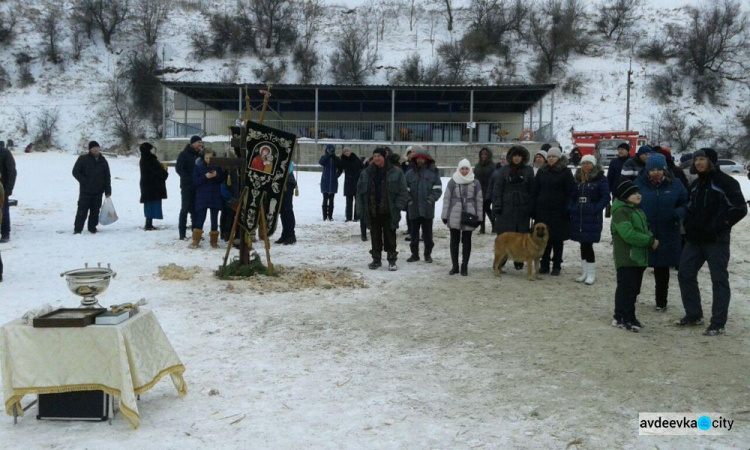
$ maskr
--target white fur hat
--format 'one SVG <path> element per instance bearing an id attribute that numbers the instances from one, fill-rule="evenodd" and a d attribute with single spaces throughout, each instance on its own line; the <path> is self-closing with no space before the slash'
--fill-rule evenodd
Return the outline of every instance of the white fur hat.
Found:
<path id="1" fill-rule="evenodd" d="M 595 166 L 596 166 L 597 162 L 595 157 L 592 155 L 589 154 L 584 156 L 583 157 L 581 160 L 581 164 L 588 162 Z"/>
<path id="2" fill-rule="evenodd" d="M 472 167 L 470 162 L 469 160 L 464 158 L 458 164 L 457 168 L 459 169 L 463 167 L 470 168 Z"/>

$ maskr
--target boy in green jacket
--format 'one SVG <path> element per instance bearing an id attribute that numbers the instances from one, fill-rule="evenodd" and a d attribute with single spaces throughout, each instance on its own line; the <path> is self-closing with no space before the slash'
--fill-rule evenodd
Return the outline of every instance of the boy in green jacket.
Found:
<path id="1" fill-rule="evenodd" d="M 646 215 L 639 207 L 641 200 L 641 195 L 636 185 L 631 181 L 624 181 L 617 187 L 615 200 L 611 209 L 612 216 L 611 225 L 614 248 L 613 252 L 617 277 L 617 285 L 615 295 L 615 310 L 612 323 L 613 326 L 637 332 L 645 326 L 636 319 L 635 310 L 636 299 L 640 292 L 644 272 L 648 264 L 649 247 L 656 251 L 659 243 L 649 230 Z"/>

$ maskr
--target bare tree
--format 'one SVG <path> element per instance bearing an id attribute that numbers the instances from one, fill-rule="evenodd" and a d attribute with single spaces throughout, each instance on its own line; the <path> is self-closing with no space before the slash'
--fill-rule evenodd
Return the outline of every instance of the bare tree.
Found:
<path id="1" fill-rule="evenodd" d="M 301 5 L 301 12 L 304 19 L 301 23 L 303 24 L 301 32 L 301 39 L 295 46 L 292 56 L 292 62 L 300 74 L 300 82 L 304 84 L 310 83 L 316 76 L 317 67 L 319 63 L 319 58 L 314 46 L 315 38 L 319 31 L 324 11 L 321 0 L 305 0 Z"/>
<path id="2" fill-rule="evenodd" d="M 698 8 L 688 7 L 689 20 L 683 25 L 672 26 L 669 30 L 670 39 L 676 50 L 680 64 L 685 70 L 693 75 L 697 93 L 721 88 L 723 80 L 747 81 L 750 67 L 750 23 L 747 12 L 743 11 L 739 0 L 717 0 Z"/>
<path id="3" fill-rule="evenodd" d="M 157 124 L 161 121 L 163 104 L 163 91 L 158 77 L 159 71 L 159 61 L 157 52 L 152 49 L 145 51 L 137 51 L 129 54 L 120 78 L 127 82 L 128 91 L 134 110 L 140 118 L 148 120 L 152 124 Z"/>
<path id="4" fill-rule="evenodd" d="M 433 57 L 435 52 L 436 34 L 436 27 L 438 18 L 436 14 L 431 11 L 429 15 L 430 19 L 429 28 L 429 33 L 427 41 L 431 44 L 431 53 Z"/>
<path id="5" fill-rule="evenodd" d="M 0 45 L 6 45 L 11 43 L 14 37 L 14 28 L 16 24 L 16 15 L 15 10 L 11 8 L 5 11 L 0 10 Z"/>
<path id="6" fill-rule="evenodd" d="M 469 63 L 469 52 L 461 40 L 456 42 L 443 44 L 438 47 L 438 55 L 440 56 L 444 70 L 443 81 L 447 84 L 465 84 L 467 80 L 467 70 Z"/>
<path id="7" fill-rule="evenodd" d="M 344 23 L 336 39 L 336 48 L 330 58 L 335 83 L 358 84 L 363 84 L 368 76 L 375 72 L 374 66 L 378 59 L 378 55 L 371 45 L 371 34 L 367 25 L 355 18 Z"/>
<path id="8" fill-rule="evenodd" d="M 643 0 L 605 0 L 597 6 L 598 11 L 596 23 L 597 29 L 611 39 L 614 38 L 616 43 L 619 44 L 624 35 L 633 27 L 639 18 L 638 9 L 643 5 Z"/>
<path id="9" fill-rule="evenodd" d="M 409 0 L 409 28 L 410 32 L 414 31 L 414 28 L 418 22 L 424 10 L 419 1 L 420 0 Z"/>
<path id="10" fill-rule="evenodd" d="M 55 108 L 56 109 L 43 109 L 37 118 L 36 122 L 37 132 L 34 138 L 34 146 L 38 149 L 46 149 L 52 147 L 54 139 L 54 135 L 57 130 L 59 118 L 59 110 Z"/>
<path id="11" fill-rule="evenodd" d="M 45 2 L 40 11 L 31 11 L 29 18 L 36 28 L 42 34 L 44 41 L 44 46 L 42 52 L 46 59 L 54 64 L 62 63 L 62 56 L 59 47 L 59 42 L 62 38 L 63 31 L 62 28 L 64 16 L 64 12 L 61 5 L 49 2 Z"/>
<path id="12" fill-rule="evenodd" d="M 413 54 L 403 60 L 397 73 L 391 83 L 398 85 L 421 84 L 439 84 L 443 82 L 441 75 L 441 67 L 438 60 L 427 66 L 423 63 L 419 54 Z"/>
<path id="13" fill-rule="evenodd" d="M 579 45 L 579 38 L 585 34 L 582 28 L 582 19 L 585 8 L 581 0 L 543 0 L 537 8 L 531 9 L 527 37 L 529 42 L 536 52 L 536 67 L 534 71 L 534 77 L 536 81 L 546 81 L 563 70 L 569 56 Z"/>
<path id="14" fill-rule="evenodd" d="M 17 117 L 20 119 L 21 125 L 21 132 L 23 136 L 27 136 L 29 133 L 28 117 L 28 113 L 24 112 L 21 108 L 17 107 L 15 109 Z"/>
<path id="15" fill-rule="evenodd" d="M 469 48 L 476 56 L 475 60 L 483 60 L 487 54 L 495 52 L 507 55 L 510 51 L 510 44 L 506 38 L 509 34 L 522 35 L 524 22 L 529 12 L 528 3 L 521 0 L 473 0 L 468 11 L 471 22 L 469 31 L 463 38 Z"/>
<path id="16" fill-rule="evenodd" d="M 257 80 L 266 83 L 271 83 L 275 84 L 283 82 L 287 67 L 287 61 L 282 58 L 274 59 L 276 58 L 266 58 L 261 61 L 261 66 L 252 70 L 253 74 Z"/>
<path id="17" fill-rule="evenodd" d="M 297 38 L 297 31 L 294 23 L 295 17 L 294 12 L 295 4 L 290 0 L 251 0 L 250 6 L 255 18 L 255 23 L 259 34 L 263 41 L 263 47 L 268 50 L 272 50 L 275 54 L 279 54 L 283 49 L 294 45 Z"/>
<path id="18" fill-rule="evenodd" d="M 445 18 L 447 23 L 447 29 L 449 32 L 453 32 L 454 18 L 454 0 L 430 0 L 433 4 L 437 6 L 442 14 Z"/>
<path id="19" fill-rule="evenodd" d="M 71 55 L 74 61 L 78 61 L 85 46 L 84 33 L 86 33 L 85 26 L 80 22 L 73 20 L 69 20 L 69 28 L 71 39 Z"/>
<path id="20" fill-rule="evenodd" d="M 103 42 L 107 47 L 111 47 L 111 41 L 118 28 L 129 18 L 130 10 L 130 0 L 77 0 L 75 7 L 77 11 L 77 17 L 89 26 L 89 37 L 91 37 L 90 31 L 94 27 L 98 28 L 102 35 Z"/>
<path id="21" fill-rule="evenodd" d="M 699 120 L 693 124 L 689 124 L 685 116 L 680 114 L 677 110 L 669 110 L 664 115 L 664 120 L 662 126 L 662 132 L 665 138 L 676 148 L 681 151 L 686 151 L 692 148 L 698 140 L 704 139 L 710 134 L 710 130 L 707 124 L 701 120 Z"/>
<path id="22" fill-rule="evenodd" d="M 135 109 L 129 99 L 129 95 L 127 85 L 120 79 L 115 77 L 107 81 L 104 94 L 105 101 L 103 104 L 103 109 L 115 136 L 119 139 L 121 144 L 127 151 L 137 142 L 137 138 L 141 127 L 141 122 Z"/>
<path id="23" fill-rule="evenodd" d="M 172 7 L 172 0 L 135 0 L 134 13 L 136 28 L 139 31 L 144 43 L 148 46 L 153 46 L 157 41 L 162 24 L 166 22 L 169 12 Z"/>

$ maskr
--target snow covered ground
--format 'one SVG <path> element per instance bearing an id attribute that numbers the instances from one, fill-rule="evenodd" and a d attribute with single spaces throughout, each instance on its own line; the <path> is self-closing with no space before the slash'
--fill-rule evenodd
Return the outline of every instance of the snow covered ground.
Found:
<path id="1" fill-rule="evenodd" d="M 468 277 L 449 277 L 448 232 L 436 222 L 435 264 L 405 263 L 408 248 L 399 231 L 400 269 L 395 273 L 367 270 L 369 243 L 360 242 L 358 224 L 343 222 L 343 197 L 337 196 L 333 223 L 320 221 L 319 173 L 300 173 L 300 196 L 295 199 L 298 244 L 271 247 L 276 265 L 318 268 L 347 267 L 362 274 L 367 288 L 312 289 L 295 292 L 261 292 L 248 282 L 215 280 L 210 271 L 219 265 L 224 250 L 191 249 L 177 239 L 178 179 L 172 170 L 168 182 L 169 196 L 161 231 L 144 232 L 138 185 L 138 159 L 109 159 L 113 177 L 113 199 L 121 220 L 95 234 L 72 235 L 78 188 L 70 173 L 75 157 L 53 152 L 42 154 L 16 154 L 19 176 L 14 196 L 12 241 L 1 246 L 6 280 L 0 284 L 0 323 L 5 323 L 40 305 L 77 306 L 59 273 L 98 261 L 111 263 L 119 275 L 100 299 L 106 305 L 147 298 L 187 369 L 188 396 L 180 399 L 167 379 L 140 398 L 141 428 L 134 432 L 120 416 L 112 424 L 36 421 L 34 409 L 14 427 L 9 416 L 0 420 L 0 448 L 14 442 L 28 448 L 172 448 L 563 448 L 576 441 L 576 448 L 741 448 L 750 442 L 748 407 L 750 296 L 750 218 L 734 229 L 730 274 L 733 296 L 726 336 L 705 338 L 699 329 L 681 330 L 670 324 L 683 315 L 675 273 L 671 278 L 670 308 L 664 315 L 653 311 L 653 279 L 647 271 L 638 312 L 647 329 L 638 335 L 610 327 L 615 278 L 608 235 L 596 248 L 599 268 L 597 284 L 588 288 L 574 282 L 579 260 L 577 247 L 568 241 L 562 277 L 529 283 L 522 272 L 511 270 L 497 279 L 491 275 L 492 235 L 476 236 Z M 637 412 L 718 412 L 735 420 L 735 428 L 729 435 L 713 437 L 638 436 Z M 162 281 L 157 267 L 170 263 L 203 268 L 192 281 Z M 710 282 L 705 267 L 700 276 L 705 310 L 710 311 Z M 750 199 L 750 181 L 742 177 L 744 193 Z"/>

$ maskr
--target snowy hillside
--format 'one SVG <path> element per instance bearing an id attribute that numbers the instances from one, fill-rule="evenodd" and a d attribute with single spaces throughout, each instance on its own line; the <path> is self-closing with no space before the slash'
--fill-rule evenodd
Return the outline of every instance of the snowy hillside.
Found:
<path id="1" fill-rule="evenodd" d="M 97 35 L 83 48 L 80 60 L 76 62 L 65 54 L 72 44 L 70 35 L 64 33 L 61 42 L 63 61 L 60 65 L 51 64 L 39 55 L 43 41 L 37 27 L 26 16 L 19 16 L 16 29 L 19 36 L 10 47 L 0 47 L 0 64 L 6 69 L 13 86 L 0 93 L 0 139 L 13 139 L 17 146 L 27 144 L 38 131 L 37 119 L 47 110 L 60 112 L 55 144 L 59 148 L 71 152 L 81 150 L 90 139 L 97 139 L 107 148 L 115 143 L 108 120 L 114 113 L 105 106 L 103 91 L 106 84 L 122 66 L 137 39 L 131 33 L 123 32 L 115 35 L 112 51 L 107 50 Z M 560 85 L 570 78 L 576 79 L 581 86 L 577 93 L 565 93 L 559 86 L 555 101 L 555 126 L 557 139 L 566 147 L 571 143 L 570 130 L 625 129 L 626 74 L 631 53 L 603 40 L 596 45 L 596 56 L 572 55 L 566 66 L 564 78 L 559 80 Z M 165 77 L 172 80 L 219 81 L 229 80 L 240 82 L 258 81 L 251 72 L 261 64 L 256 57 L 195 60 L 190 43 L 192 33 L 210 27 L 205 12 L 231 11 L 238 2 L 234 0 L 194 0 L 175 3 L 155 47 L 165 58 L 163 65 L 169 73 Z M 455 1 L 456 14 L 454 31 L 449 33 L 439 12 L 424 12 L 410 33 L 408 21 L 408 2 L 392 2 L 395 15 L 387 21 L 383 42 L 379 42 L 377 72 L 366 80 L 372 84 L 388 83 L 403 59 L 418 52 L 427 63 L 434 58 L 434 50 L 440 44 L 460 38 L 468 26 L 467 12 L 468 0 Z M 636 57 L 633 61 L 634 80 L 632 106 L 631 128 L 645 133 L 653 128 L 655 118 L 662 115 L 666 107 L 687 114 L 689 124 L 702 119 L 717 133 L 729 127 L 739 127 L 735 115 L 750 103 L 750 90 L 746 84 L 728 82 L 721 106 L 695 104 L 688 86 L 673 104 L 663 106 L 649 96 L 647 87 L 651 77 L 667 67 L 663 64 L 645 62 Z M 329 57 L 333 48 L 333 40 L 343 19 L 356 10 L 379 2 L 326 0 L 325 13 L 314 46 L 322 61 L 321 74 L 316 81 L 332 83 Z M 635 32 L 644 40 L 668 24 L 685 20 L 685 13 L 680 7 L 698 2 L 671 0 L 647 0 Z M 29 66 L 36 83 L 24 88 L 18 87 L 19 69 L 14 57 L 22 51 L 34 57 Z M 533 57 L 531 50 L 520 47 L 515 55 L 518 81 L 528 80 L 528 70 Z M 470 65 L 469 72 L 489 80 L 493 67 L 503 64 L 495 56 L 481 63 Z M 45 7 L 43 2 L 10 2 L 0 3 L 0 9 L 17 5 L 19 11 Z M 284 82 L 298 82 L 298 75 L 290 62 Z M 430 29 L 429 16 L 436 19 L 434 43 L 429 40 Z M 424 3 L 424 9 L 436 9 L 436 5 Z M 593 14 L 593 5 L 589 5 L 589 14 Z"/>

